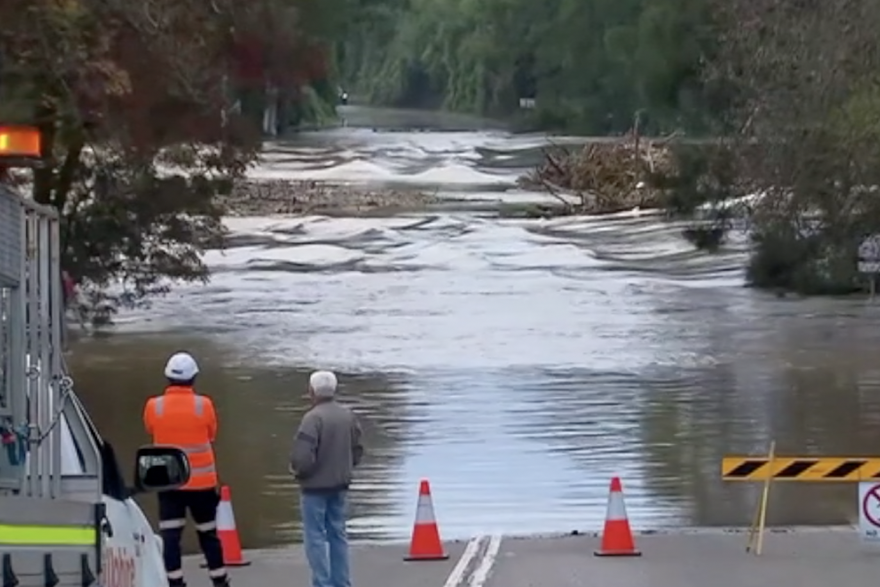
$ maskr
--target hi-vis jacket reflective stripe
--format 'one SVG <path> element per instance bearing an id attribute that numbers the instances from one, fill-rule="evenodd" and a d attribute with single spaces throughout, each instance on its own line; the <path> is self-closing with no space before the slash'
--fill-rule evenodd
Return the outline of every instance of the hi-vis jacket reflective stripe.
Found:
<path id="1" fill-rule="evenodd" d="M 186 452 L 190 462 L 191 472 L 191 479 L 182 489 L 204 489 L 216 487 L 218 482 L 212 443 L 215 439 L 217 430 L 217 419 L 212 401 L 208 397 L 196 394 L 192 388 L 172 386 L 167 388 L 164 395 L 150 398 L 147 402 L 144 413 L 144 423 L 148 433 L 152 435 L 154 443 L 177 446 Z"/>
<path id="2" fill-rule="evenodd" d="M 93 527 L 75 526 L 10 525 L 0 524 L 0 546 L 94 546 L 98 544 L 97 530 Z"/>

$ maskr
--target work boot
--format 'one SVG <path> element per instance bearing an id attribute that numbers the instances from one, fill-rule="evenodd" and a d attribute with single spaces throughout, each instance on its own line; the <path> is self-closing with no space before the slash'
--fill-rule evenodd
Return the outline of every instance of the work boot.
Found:
<path id="1" fill-rule="evenodd" d="M 169 579 L 168 583 L 170 587 L 187 587 L 187 584 L 184 579 Z"/>
<path id="2" fill-rule="evenodd" d="M 216 579 L 212 579 L 213 587 L 232 587 L 228 576 L 220 578 Z"/>

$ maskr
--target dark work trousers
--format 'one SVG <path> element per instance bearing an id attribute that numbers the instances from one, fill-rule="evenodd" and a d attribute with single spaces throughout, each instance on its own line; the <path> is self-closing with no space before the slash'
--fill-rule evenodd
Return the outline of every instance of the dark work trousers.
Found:
<path id="1" fill-rule="evenodd" d="M 175 586 L 184 585 L 182 565 L 181 540 L 186 521 L 187 509 L 194 520 L 200 547 L 206 559 L 210 576 L 215 585 L 225 585 L 227 581 L 221 542 L 218 537 L 216 526 L 216 511 L 220 498 L 218 490 L 216 488 L 201 490 L 175 490 L 158 493 L 159 505 L 159 526 L 164 545 L 164 562 L 170 585 Z"/>

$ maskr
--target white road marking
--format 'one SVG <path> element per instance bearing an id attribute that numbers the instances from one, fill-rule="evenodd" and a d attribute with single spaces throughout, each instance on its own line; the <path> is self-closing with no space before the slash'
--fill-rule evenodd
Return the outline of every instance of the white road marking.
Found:
<path id="1" fill-rule="evenodd" d="M 444 587 L 458 587 L 464 579 L 464 575 L 473 560 L 480 550 L 480 543 L 485 536 L 476 536 L 468 542 L 464 551 L 457 563 L 450 573 L 443 586 Z"/>
<path id="2" fill-rule="evenodd" d="M 468 587 L 484 587 L 495 564 L 500 548 L 502 541 L 502 535 L 493 535 L 489 540 L 486 550 L 478 566 L 470 577 Z"/>

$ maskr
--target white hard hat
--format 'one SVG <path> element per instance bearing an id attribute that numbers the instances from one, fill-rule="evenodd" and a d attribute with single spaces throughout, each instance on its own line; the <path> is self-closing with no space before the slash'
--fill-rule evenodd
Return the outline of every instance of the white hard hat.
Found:
<path id="1" fill-rule="evenodd" d="M 337 387 L 337 379 L 335 375 L 332 371 L 315 371 L 310 376 L 309 385 L 315 395 L 321 397 L 331 397 L 335 394 Z"/>
<path id="2" fill-rule="evenodd" d="M 170 357 L 166 365 L 164 373 L 167 379 L 182 381 L 187 381 L 193 379 L 199 372 L 198 366 L 194 358 L 189 354 L 185 352 L 178 352 Z"/>

